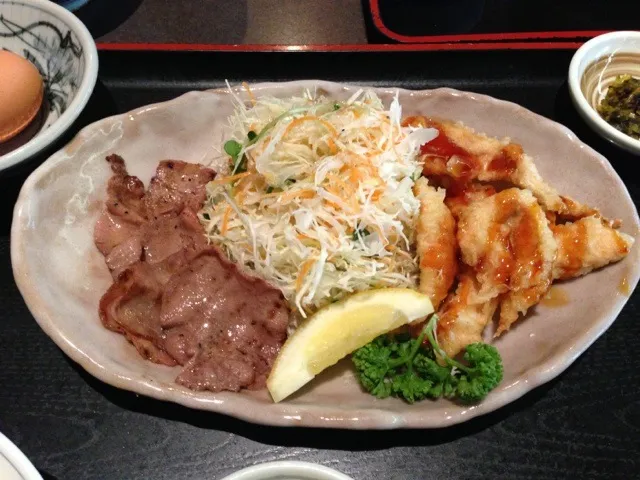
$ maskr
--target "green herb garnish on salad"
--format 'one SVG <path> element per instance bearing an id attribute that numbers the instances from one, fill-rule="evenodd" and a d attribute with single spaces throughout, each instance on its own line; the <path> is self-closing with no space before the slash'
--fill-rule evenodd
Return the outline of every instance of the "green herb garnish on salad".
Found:
<path id="1" fill-rule="evenodd" d="M 379 398 L 394 396 L 411 403 L 428 398 L 435 399 L 442 397 L 459 400 L 464 403 L 475 403 L 480 401 L 501 382 L 503 375 L 503 367 L 501 358 L 496 348 L 485 343 L 475 343 L 467 346 L 463 364 L 447 356 L 438 346 L 435 334 L 438 317 L 434 314 L 423 328 L 418 338 L 413 339 L 406 335 L 383 335 L 356 351 L 352 356 L 358 378 L 363 387 L 370 393 Z M 426 347 L 422 344 L 427 339 L 431 348 Z"/>

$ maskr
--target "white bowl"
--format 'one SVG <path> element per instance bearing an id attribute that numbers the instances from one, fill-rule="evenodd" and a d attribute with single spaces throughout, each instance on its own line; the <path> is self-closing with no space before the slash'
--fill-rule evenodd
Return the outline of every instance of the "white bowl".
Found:
<path id="1" fill-rule="evenodd" d="M 627 73 L 640 77 L 640 31 L 619 31 L 601 35 L 592 39 L 579 48 L 574 55 L 570 64 L 568 81 L 570 93 L 575 106 L 582 117 L 589 125 L 593 129 L 604 138 L 630 152 L 640 155 L 640 140 L 636 140 L 611 126 L 594 110 L 606 93 L 608 87 L 618 74 Z M 633 61 L 621 59 L 630 54 L 637 56 Z"/>
<path id="2" fill-rule="evenodd" d="M 41 476 L 36 469 L 21 451 L 7 437 L 0 433 L 0 479 L 5 480 L 43 480 Z"/>
<path id="3" fill-rule="evenodd" d="M 98 69 L 98 58 L 95 42 L 84 24 L 73 14 L 64 8 L 48 0 L 0 0 L 0 49 L 7 49 L 26 58 L 36 65 L 45 80 L 45 97 L 48 107 L 42 113 L 39 130 L 32 138 L 24 143 L 21 135 L 5 143 L 0 143 L 0 171 L 17 164 L 33 156 L 51 144 L 63 134 L 77 118 L 88 102 L 96 82 Z"/>
<path id="4" fill-rule="evenodd" d="M 223 480 L 353 480 L 352 478 L 330 468 L 320 465 L 312 463 L 296 461 L 278 461 L 252 466 L 236 472 L 222 479 Z"/>

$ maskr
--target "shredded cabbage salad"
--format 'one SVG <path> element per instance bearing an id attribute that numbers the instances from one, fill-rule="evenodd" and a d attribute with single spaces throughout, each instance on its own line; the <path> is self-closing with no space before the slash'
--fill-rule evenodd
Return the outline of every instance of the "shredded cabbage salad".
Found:
<path id="1" fill-rule="evenodd" d="M 384 287 L 417 287 L 419 267 L 413 246 L 415 226 L 420 205 L 411 188 L 422 171 L 417 159 L 420 146 L 436 137 L 437 129 L 401 127 L 401 106 L 396 95 L 387 108 L 372 90 L 359 90 L 346 101 L 334 101 L 309 90 L 294 98 L 255 97 L 246 86 L 250 101 L 245 104 L 234 91 L 235 113 L 230 119 L 231 135 L 223 147 L 230 160 L 230 172 L 207 185 L 207 201 L 199 216 L 210 242 L 221 247 L 232 260 L 280 289 L 290 303 L 305 317 L 325 305 L 358 291 Z"/>

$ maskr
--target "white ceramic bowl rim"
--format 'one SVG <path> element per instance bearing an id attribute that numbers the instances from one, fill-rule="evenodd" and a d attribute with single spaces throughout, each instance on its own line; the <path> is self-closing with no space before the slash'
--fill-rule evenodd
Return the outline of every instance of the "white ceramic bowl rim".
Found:
<path id="1" fill-rule="evenodd" d="M 36 7 L 57 17 L 73 30 L 80 40 L 85 58 L 85 67 L 80 85 L 76 94 L 63 114 L 45 130 L 39 132 L 36 136 L 20 147 L 0 157 L 0 170 L 8 168 L 34 155 L 53 142 L 66 131 L 77 118 L 86 105 L 92 93 L 97 80 L 98 68 L 98 55 L 96 46 L 92 36 L 86 27 L 75 15 L 64 8 L 48 0 L 11 0 L 15 4 Z"/>
<path id="2" fill-rule="evenodd" d="M 288 480 L 353 480 L 352 478 L 345 475 L 340 472 L 322 465 L 307 462 L 297 461 L 276 461 L 253 466 L 241 470 L 233 473 L 221 480 L 282 480 L 286 478 Z"/>
<path id="3" fill-rule="evenodd" d="M 15 444 L 0 432 L 0 455 L 4 455 L 5 457 L 14 468 L 22 477 L 25 480 L 43 480 L 41 476 L 35 467 Z"/>
<path id="4" fill-rule="evenodd" d="M 633 151 L 640 154 L 640 140 L 636 140 L 613 127 L 602 118 L 587 101 L 581 88 L 581 80 L 584 70 L 580 68 L 581 64 L 588 53 L 604 44 L 614 41 L 632 38 L 640 40 L 640 31 L 617 31 L 604 34 L 596 37 L 583 44 L 576 52 L 571 61 L 569 69 L 569 86 L 575 101 L 584 114 L 588 116 L 595 124 L 617 143 L 623 145 L 629 150 Z"/>

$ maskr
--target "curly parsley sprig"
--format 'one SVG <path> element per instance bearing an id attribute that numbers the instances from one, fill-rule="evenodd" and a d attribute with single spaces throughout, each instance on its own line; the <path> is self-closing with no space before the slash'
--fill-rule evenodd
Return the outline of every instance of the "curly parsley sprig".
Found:
<path id="1" fill-rule="evenodd" d="M 438 317 L 434 314 L 425 325 L 418 337 L 414 339 L 407 335 L 383 335 L 356 351 L 352 357 L 360 383 L 369 393 L 381 399 L 391 396 L 402 398 L 410 404 L 427 398 L 436 399 L 442 397 L 459 400 L 464 403 L 473 403 L 481 401 L 493 389 L 499 384 L 503 376 L 503 367 L 501 358 L 496 348 L 484 343 L 475 343 L 467 346 L 462 363 L 448 357 L 438 345 L 435 334 Z M 432 348 L 426 348 L 423 344 L 426 338 Z"/>

